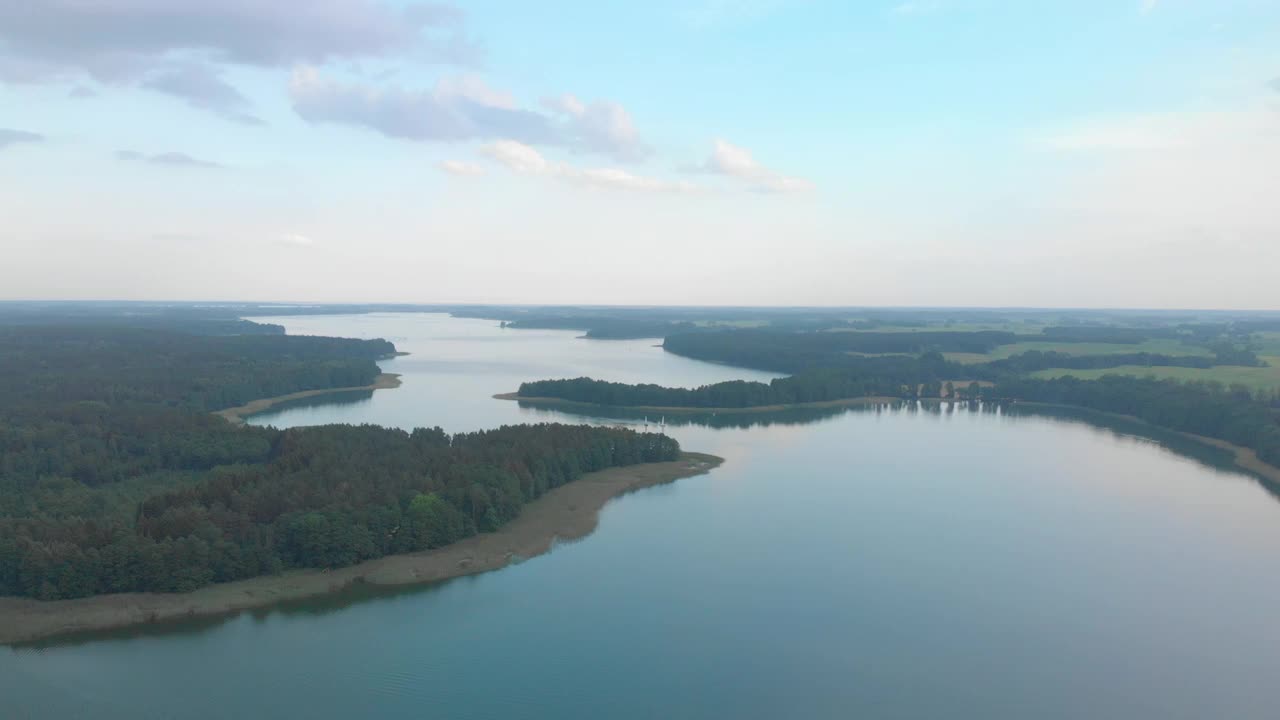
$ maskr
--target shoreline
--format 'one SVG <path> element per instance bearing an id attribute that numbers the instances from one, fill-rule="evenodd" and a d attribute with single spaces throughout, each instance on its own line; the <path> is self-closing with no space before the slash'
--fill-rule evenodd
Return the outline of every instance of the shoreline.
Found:
<path id="1" fill-rule="evenodd" d="M 24 644 L 51 638 L 196 618 L 234 615 L 241 611 L 326 595 L 359 583 L 385 587 L 418 585 L 490 571 L 548 552 L 557 542 L 584 538 L 597 528 L 600 510 L 613 498 L 641 489 L 707 473 L 723 463 L 722 457 L 685 451 L 679 460 L 617 467 L 591 473 L 551 491 L 523 507 L 520 515 L 496 532 L 476 535 L 440 548 L 410 554 L 392 555 L 333 570 L 307 569 L 213 585 L 183 594 L 131 593 L 44 602 L 27 598 L 0 597 L 0 645 Z"/>
<path id="2" fill-rule="evenodd" d="M 841 407 L 902 402 L 902 398 L 883 396 L 871 396 L 824 401 L 740 407 L 639 406 L 611 405 L 549 397 L 531 397 L 521 396 L 516 392 L 493 394 L 494 399 L 522 402 L 549 407 L 561 406 L 594 409 L 604 409 L 613 408 L 636 412 L 659 412 L 669 414 L 719 414 L 766 413 L 797 409 L 811 409 Z"/>
<path id="3" fill-rule="evenodd" d="M 1075 405 L 1026 401 L 1017 401 L 1013 404 L 1033 407 L 1055 407 L 1079 409 L 1105 416 L 1122 419 L 1164 431 L 1174 433 L 1181 437 L 1224 450 L 1232 453 L 1234 463 L 1239 469 L 1253 473 L 1280 487 L 1280 468 L 1262 460 L 1254 450 L 1219 439 L 1177 430 L 1149 422 L 1136 416 L 1103 411 Z"/>
<path id="4" fill-rule="evenodd" d="M 220 410 L 213 413 L 236 425 L 242 425 L 247 417 L 264 412 L 281 403 L 329 394 L 358 391 L 369 391 L 383 389 L 392 389 L 401 386 L 400 373 L 380 373 L 371 385 L 321 389 L 302 391 L 275 397 L 257 399 L 236 407 Z"/>

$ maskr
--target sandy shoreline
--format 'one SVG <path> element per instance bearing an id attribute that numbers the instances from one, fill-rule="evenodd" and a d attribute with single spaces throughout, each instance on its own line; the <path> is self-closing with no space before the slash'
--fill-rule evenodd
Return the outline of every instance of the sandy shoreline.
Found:
<path id="1" fill-rule="evenodd" d="M 686 452 L 676 461 L 619 467 L 585 475 L 577 481 L 555 489 L 524 507 L 520 516 L 497 532 L 474 536 L 442 548 L 411 554 L 389 556 L 330 571 L 301 570 L 211 586 L 186 594 L 130 593 L 45 602 L 24 598 L 0 597 L 0 644 L 24 643 L 55 636 L 127 627 L 178 619 L 227 615 L 243 610 L 333 593 L 358 582 L 384 586 L 414 585 L 499 569 L 513 562 L 546 553 L 557 540 L 577 539 L 590 534 L 597 526 L 599 510 L 611 499 L 628 492 L 708 472 L 723 463 L 722 457 Z"/>
<path id="2" fill-rule="evenodd" d="M 381 373 L 371 385 L 312 390 L 299 392 L 268 398 L 257 399 L 243 405 L 214 412 L 217 415 L 236 425 L 243 424 L 246 417 L 263 412 L 280 403 L 329 394 L 356 391 L 366 391 L 395 388 L 401 385 L 400 375 L 393 373 Z"/>
<path id="3" fill-rule="evenodd" d="M 902 398 L 882 396 L 861 397 L 827 401 L 742 407 L 622 406 L 614 406 L 548 397 L 532 397 L 520 396 L 517 392 L 494 394 L 495 399 L 516 401 L 549 407 L 559 406 L 598 409 L 617 407 L 630 411 L 636 411 L 672 414 L 697 414 L 720 413 L 730 414 L 751 413 L 764 413 L 798 409 L 845 407 L 874 404 L 902 402 Z"/>

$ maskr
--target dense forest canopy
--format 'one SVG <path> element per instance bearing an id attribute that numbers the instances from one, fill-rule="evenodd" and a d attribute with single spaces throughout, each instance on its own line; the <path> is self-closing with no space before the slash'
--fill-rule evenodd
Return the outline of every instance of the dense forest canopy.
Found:
<path id="1" fill-rule="evenodd" d="M 211 411 L 237 405 L 252 399 L 312 389 L 367 385 L 380 374 L 375 360 L 396 352 L 392 342 L 321 337 L 264 335 L 213 337 L 143 329 L 93 326 L 0 326 L 0 399 L 7 412 L 42 404 L 101 402 L 116 404 L 141 402 Z"/>
<path id="2" fill-rule="evenodd" d="M 331 567 L 396 552 L 434 547 L 474 533 L 492 531 L 515 516 L 523 504 L 584 473 L 616 465 L 675 459 L 679 445 L 665 436 L 568 425 L 523 426 L 450 436 L 437 429 L 406 432 L 370 426 L 334 426 L 289 430 L 234 426 L 208 412 L 260 398 L 306 390 L 368 385 L 380 374 L 376 360 L 396 351 L 388 341 L 270 335 L 221 336 L 123 326 L 113 321 L 85 325 L 72 323 L 0 325 L 0 593 L 51 599 L 124 591 L 185 591 L 212 582 L 250 577 L 292 567 Z"/>
<path id="3" fill-rule="evenodd" d="M 131 515 L 85 512 L 58 513 L 57 501 L 74 503 L 71 497 L 58 497 L 47 507 L 21 516 L 0 517 L 0 593 L 52 599 L 118 592 L 191 590 L 206 584 L 246 578 L 290 568 L 337 567 L 385 555 L 438 547 L 479 532 L 493 531 L 515 517 L 523 504 L 588 472 L 620 465 L 677 459 L 680 446 L 667 436 L 604 428 L 550 424 L 504 427 L 496 430 L 448 436 L 437 428 L 407 432 L 372 426 L 325 426 L 282 431 L 256 430 L 269 445 L 267 461 L 217 468 L 194 482 L 177 483 L 138 502 Z"/>

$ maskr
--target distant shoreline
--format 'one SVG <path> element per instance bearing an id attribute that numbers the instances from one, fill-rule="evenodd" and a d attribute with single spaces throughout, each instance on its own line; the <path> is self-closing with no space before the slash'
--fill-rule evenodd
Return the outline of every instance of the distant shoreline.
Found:
<path id="1" fill-rule="evenodd" d="M 599 511 L 612 499 L 629 492 L 706 473 L 722 464 L 722 457 L 686 451 L 679 460 L 617 467 L 589 474 L 549 492 L 525 506 L 518 517 L 495 532 L 476 535 L 441 548 L 411 554 L 393 555 L 334 570 L 294 570 L 282 574 L 214 585 L 183 594 L 141 593 L 115 594 L 68 600 L 40 601 L 27 598 L 0 597 L 0 645 L 28 643 L 47 638 L 193 618 L 218 616 L 337 592 L 359 582 L 380 586 L 403 586 L 423 584 L 497 569 L 548 552 L 557 541 L 581 539 L 597 527 Z"/>
<path id="2" fill-rule="evenodd" d="M 902 402 L 903 398 L 884 396 L 873 396 L 824 401 L 740 407 L 640 406 L 622 405 L 609 405 L 549 397 L 521 396 L 516 392 L 493 394 L 494 399 L 515 401 L 550 407 L 560 406 L 593 409 L 618 408 L 633 411 L 673 414 L 742 413 L 764 413 L 798 409 L 809 409 L 843 407 Z"/>
<path id="3" fill-rule="evenodd" d="M 236 425 L 242 425 L 247 417 L 261 413 L 280 403 L 329 394 L 357 391 L 367 391 L 396 388 L 401 385 L 400 374 L 392 373 L 380 373 L 371 385 L 321 389 L 304 391 L 268 398 L 257 399 L 243 405 L 214 412 L 217 415 Z"/>

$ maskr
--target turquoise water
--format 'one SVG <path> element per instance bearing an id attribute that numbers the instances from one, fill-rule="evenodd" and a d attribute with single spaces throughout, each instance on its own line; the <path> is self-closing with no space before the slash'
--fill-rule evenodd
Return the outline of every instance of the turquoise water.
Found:
<path id="1" fill-rule="evenodd" d="M 1070 420 L 933 406 L 687 420 L 667 427 L 688 449 L 717 453 L 728 461 L 711 474 L 629 495 L 606 506 L 595 534 L 506 570 L 392 594 L 360 589 L 333 598 L 207 622 L 0 651 L 0 717 L 187 718 L 255 717 L 596 718 L 1275 718 L 1274 672 L 1280 665 L 1280 504 L 1253 479 L 1174 452 L 1154 440 Z M 769 375 L 671 357 L 648 341 L 586 341 L 566 332 L 499 330 L 496 323 L 421 315 L 276 318 L 293 332 L 388 338 L 414 354 L 385 362 L 383 369 L 404 374 L 404 386 L 337 404 L 296 407 L 254 419 L 279 426 L 337 421 L 440 426 L 453 431 L 540 420 L 584 421 L 593 419 L 491 399 L 525 379 L 580 375 L 685 385 Z"/>

